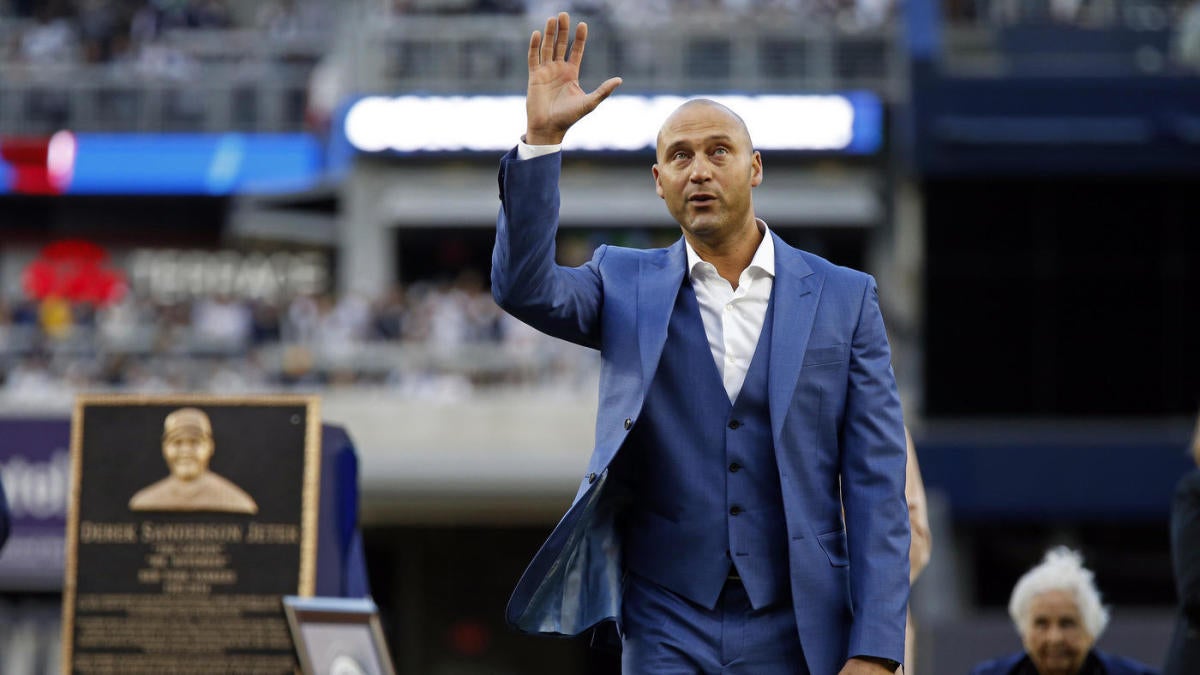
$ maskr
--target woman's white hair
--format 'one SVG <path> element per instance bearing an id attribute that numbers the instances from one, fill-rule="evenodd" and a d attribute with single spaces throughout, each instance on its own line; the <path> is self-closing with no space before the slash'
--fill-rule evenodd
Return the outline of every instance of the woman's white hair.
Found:
<path id="1" fill-rule="evenodd" d="M 1042 593 L 1055 590 L 1067 592 L 1074 598 L 1083 620 L 1084 626 L 1093 639 L 1097 639 L 1108 624 L 1109 612 L 1101 603 L 1101 596 L 1094 583 L 1094 574 L 1084 566 L 1081 554 L 1064 546 L 1059 546 L 1048 551 L 1041 563 L 1024 574 L 1015 585 L 1009 602 L 1009 613 L 1019 633 L 1024 637 L 1030 627 L 1029 609 L 1033 598 Z"/>

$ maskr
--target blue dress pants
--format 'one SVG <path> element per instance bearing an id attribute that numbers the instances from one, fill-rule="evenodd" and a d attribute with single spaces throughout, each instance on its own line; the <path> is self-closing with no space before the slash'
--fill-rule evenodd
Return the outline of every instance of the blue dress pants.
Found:
<path id="1" fill-rule="evenodd" d="M 744 587 L 737 579 L 726 582 L 714 611 L 695 604 L 667 589 L 629 572 L 625 582 L 621 626 L 623 675 L 810 675 L 803 656 L 791 602 L 782 602 L 757 610 L 753 609 Z"/>

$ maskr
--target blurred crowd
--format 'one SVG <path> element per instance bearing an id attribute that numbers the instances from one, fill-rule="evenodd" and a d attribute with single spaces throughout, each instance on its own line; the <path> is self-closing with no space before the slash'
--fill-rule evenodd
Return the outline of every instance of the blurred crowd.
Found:
<path id="1" fill-rule="evenodd" d="M 165 48 L 163 37 L 176 31 L 254 29 L 269 38 L 286 39 L 307 33 L 328 30 L 324 9 L 329 5 L 298 0 L 272 0 L 256 3 L 253 11 L 241 10 L 229 0 L 10 0 L 7 7 L 0 1 L 0 20 L 7 19 L 14 30 L 0 34 L 0 56 L 9 61 L 37 66 L 101 63 L 126 64 L 161 68 L 187 55 Z"/>
<path id="2" fill-rule="evenodd" d="M 130 295 L 106 308 L 62 301 L 11 300 L 0 305 L 0 395 L 20 404 L 53 402 L 87 389 L 143 392 L 200 391 L 234 393 L 350 387 L 382 387 L 401 394 L 426 397 L 460 396 L 491 387 L 577 385 L 589 382 L 597 360 L 580 356 L 584 350 L 545 337 L 500 311 L 476 274 L 465 274 L 451 282 L 425 282 L 395 288 L 383 297 L 369 298 L 356 294 L 293 297 L 283 302 L 253 301 L 216 296 L 167 303 Z"/>
<path id="3" fill-rule="evenodd" d="M 11 30 L 0 29 L 0 57 L 8 61 L 36 65 L 91 63 L 130 63 L 161 67 L 160 61 L 187 56 L 164 48 L 162 36 L 180 31 L 250 29 L 270 38 L 288 39 L 303 35 L 324 34 L 328 38 L 338 12 L 338 3 L 328 0 L 263 0 L 241 3 L 228 0 L 0 0 L 0 25 L 9 24 Z M 752 16 L 763 13 L 786 13 L 810 19 L 829 18 L 848 24 L 869 22 L 876 25 L 894 18 L 894 0 L 581 0 L 385 0 L 395 15 L 526 15 L 538 20 L 563 9 L 598 23 L 613 27 L 669 20 L 673 16 L 719 15 Z"/>
<path id="4" fill-rule="evenodd" d="M 1119 26 L 1142 30 L 1164 30 L 1170 27 L 1173 18 L 1185 12 L 1194 4 L 1194 0 L 942 0 L 945 17 L 957 21 L 970 21 L 1000 26 L 1019 24 L 1053 24 L 1086 28 L 1105 28 Z"/>
<path id="5" fill-rule="evenodd" d="M 765 15 L 775 19 L 784 14 L 799 19 L 834 21 L 848 28 L 867 28 L 876 27 L 895 18 L 896 3 L 891 0 L 391 0 L 394 14 L 500 14 L 525 15 L 536 24 L 560 11 L 568 11 L 596 25 L 619 29 L 623 26 L 642 27 L 664 23 L 675 17 L 727 17 L 760 18 Z"/>

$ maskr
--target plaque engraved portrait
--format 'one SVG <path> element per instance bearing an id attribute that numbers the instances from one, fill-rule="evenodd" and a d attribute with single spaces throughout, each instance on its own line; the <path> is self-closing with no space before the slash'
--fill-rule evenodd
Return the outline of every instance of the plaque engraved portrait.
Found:
<path id="1" fill-rule="evenodd" d="M 162 451 L 171 475 L 136 492 L 129 502 L 129 509 L 137 511 L 223 512 L 253 514 L 258 513 L 258 505 L 248 493 L 229 480 L 211 471 L 208 466 L 215 449 L 212 434 L 211 422 L 206 414 L 198 408 L 188 407 L 172 411 L 163 422 Z"/>
<path id="2" fill-rule="evenodd" d="M 228 675 L 295 675 L 298 663 L 281 600 L 285 596 L 309 596 L 314 592 L 320 491 L 321 427 L 318 398 L 310 396 L 278 395 L 240 396 L 95 394 L 77 398 L 71 436 L 71 481 L 63 590 L 62 675 Z"/>

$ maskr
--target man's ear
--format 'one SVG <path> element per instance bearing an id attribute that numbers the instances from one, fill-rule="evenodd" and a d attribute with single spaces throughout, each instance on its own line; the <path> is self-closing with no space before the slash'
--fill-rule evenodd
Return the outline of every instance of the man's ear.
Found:
<path id="1" fill-rule="evenodd" d="M 763 167 L 760 153 L 756 150 L 753 154 L 751 165 L 751 186 L 756 187 L 762 183 L 763 177 Z"/>
<path id="2" fill-rule="evenodd" d="M 657 164 L 653 164 L 652 167 L 652 173 L 655 183 L 655 191 L 658 196 L 665 199 L 664 192 L 660 180 L 659 170 Z"/>

